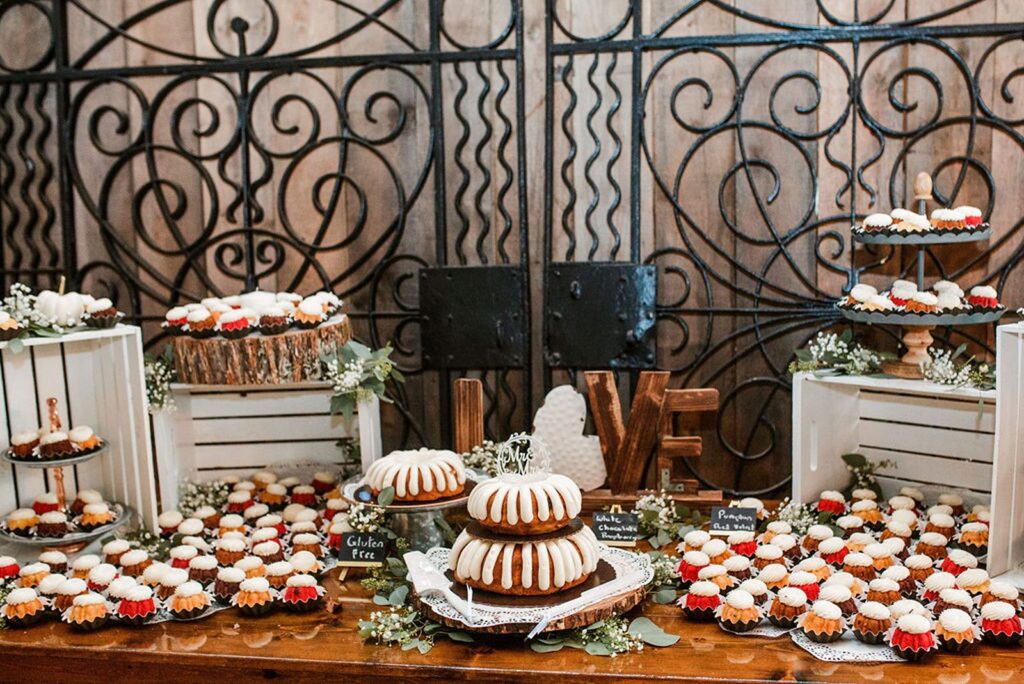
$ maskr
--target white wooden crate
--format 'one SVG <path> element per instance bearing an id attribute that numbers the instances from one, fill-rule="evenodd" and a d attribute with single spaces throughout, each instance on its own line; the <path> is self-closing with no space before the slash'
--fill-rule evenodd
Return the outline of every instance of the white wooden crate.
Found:
<path id="1" fill-rule="evenodd" d="M 111 444 L 107 451 L 91 460 L 65 469 L 65 487 L 70 496 L 78 488 L 95 488 L 108 498 L 128 504 L 137 510 L 147 524 L 152 525 L 157 515 L 157 499 L 155 473 L 145 402 L 145 388 L 141 330 L 134 326 L 120 325 L 111 329 L 75 333 L 56 338 L 35 338 L 24 340 L 24 349 L 16 353 L 5 343 L 0 343 L 0 369 L 2 376 L 0 446 L 6 447 L 11 434 L 35 429 L 48 424 L 47 397 L 57 397 L 63 426 L 88 425 Z M 0 466 L 0 514 L 19 506 L 28 506 L 37 495 L 50 489 L 48 471 L 6 464 Z"/>
<path id="2" fill-rule="evenodd" d="M 337 441 L 344 437 L 358 437 L 364 467 L 381 455 L 379 404 L 376 398 L 360 405 L 356 416 L 349 420 L 330 412 L 331 385 L 325 381 L 272 386 L 217 386 L 174 384 L 172 390 L 177 410 L 159 413 L 153 420 L 156 455 L 159 471 L 161 503 L 164 509 L 177 507 L 179 485 L 184 479 L 207 480 L 229 474 L 244 476 L 272 464 L 310 462 L 339 463 L 343 455 Z"/>
<path id="3" fill-rule="evenodd" d="M 989 542 L 988 566 L 992 574 L 1008 573 L 1007 578 L 1019 586 L 1024 586 L 1024 324 L 1000 325 L 997 330 L 997 385 L 998 399 L 996 415 L 995 466 L 996 473 L 992 499 L 992 526 Z"/>
<path id="4" fill-rule="evenodd" d="M 907 485 L 920 488 L 931 500 L 943 491 L 957 491 L 969 503 L 990 503 L 993 491 L 996 420 L 996 392 L 958 389 L 921 381 L 840 376 L 819 378 L 804 372 L 793 378 L 793 499 L 803 502 L 814 501 L 823 489 L 843 488 L 850 478 L 841 454 L 858 451 L 874 461 L 891 460 L 896 466 L 879 471 L 879 484 L 887 497 Z"/>

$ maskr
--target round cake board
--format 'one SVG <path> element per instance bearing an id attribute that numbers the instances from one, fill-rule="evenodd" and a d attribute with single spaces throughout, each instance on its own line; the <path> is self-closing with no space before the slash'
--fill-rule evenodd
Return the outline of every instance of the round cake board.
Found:
<path id="1" fill-rule="evenodd" d="M 586 581 L 565 591 L 545 596 L 508 596 L 480 590 L 473 590 L 473 603 L 501 607 L 520 608 L 544 606 L 567 602 L 579 597 L 583 592 L 611 581 L 617 577 L 614 568 L 604 560 L 599 560 L 597 568 Z M 616 595 L 607 597 L 570 615 L 549 623 L 541 633 L 583 628 L 605 619 L 624 613 L 642 602 L 647 589 L 642 585 Z M 512 623 L 475 627 L 439 614 L 412 592 L 410 598 L 414 605 L 429 618 L 448 627 L 476 633 L 500 635 L 516 635 L 527 634 L 535 628 L 535 623 Z M 455 594 L 463 598 L 467 597 L 466 586 L 453 581 L 452 588 Z M 450 570 L 445 576 L 452 579 Z"/>

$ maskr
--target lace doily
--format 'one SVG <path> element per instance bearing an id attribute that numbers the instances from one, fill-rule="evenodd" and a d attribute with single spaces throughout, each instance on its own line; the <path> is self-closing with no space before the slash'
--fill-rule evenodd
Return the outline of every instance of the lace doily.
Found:
<path id="1" fill-rule="evenodd" d="M 442 617 L 460 622 L 469 627 L 486 627 L 504 624 L 535 624 L 544 620 L 554 622 L 563 619 L 603 600 L 644 586 L 653 579 L 654 571 L 649 558 L 645 555 L 600 545 L 600 559 L 611 565 L 616 575 L 614 579 L 586 592 L 578 598 L 549 606 L 513 607 L 473 602 L 473 612 L 474 622 L 470 622 L 441 596 L 434 594 L 419 597 L 421 601 Z M 435 547 L 425 553 L 434 566 L 443 573 L 447 571 L 451 549 Z"/>
<path id="2" fill-rule="evenodd" d="M 766 621 L 751 630 L 743 632 L 736 632 L 726 629 L 719 623 L 719 627 L 724 631 L 733 636 L 749 636 L 765 638 L 777 638 L 785 636 L 791 632 L 793 628 L 780 628 Z"/>
<path id="3" fill-rule="evenodd" d="M 790 635 L 793 642 L 819 660 L 830 662 L 906 662 L 886 645 L 868 645 L 857 640 L 848 629 L 838 641 L 825 644 L 812 641 L 800 630 L 793 630 Z"/>

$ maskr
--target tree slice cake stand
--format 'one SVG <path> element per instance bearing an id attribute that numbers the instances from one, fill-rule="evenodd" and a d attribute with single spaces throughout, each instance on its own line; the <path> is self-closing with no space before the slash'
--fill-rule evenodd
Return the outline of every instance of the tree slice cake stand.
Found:
<path id="1" fill-rule="evenodd" d="M 600 545 L 601 555 L 595 571 L 582 583 L 567 590 L 544 596 L 514 596 L 473 589 L 472 604 L 481 614 L 480 624 L 469 624 L 452 610 L 445 610 L 447 603 L 435 596 L 421 597 L 414 590 L 409 596 L 415 607 L 430 618 L 449 627 L 480 633 L 499 635 L 520 635 L 530 633 L 548 612 L 555 615 L 540 633 L 582 628 L 628 611 L 644 600 L 647 583 L 654 577 L 650 561 L 645 555 Z M 427 553 L 429 560 L 451 580 L 454 593 L 465 600 L 468 596 L 467 587 L 455 581 L 447 565 L 451 549 L 435 547 Z M 580 598 L 587 591 L 599 591 L 602 587 L 607 589 L 607 594 L 598 596 L 581 607 L 561 614 L 561 606 Z M 467 528 L 473 534 L 484 539 L 525 541 L 523 536 L 499 535 L 486 530 L 474 522 Z M 552 539 L 572 533 L 583 525 L 578 518 L 574 527 L 545 535 L 531 536 L 530 541 Z M 493 617 L 506 614 L 507 619 Z"/>
<path id="2" fill-rule="evenodd" d="M 269 385 L 321 380 L 322 358 L 332 356 L 352 338 L 350 318 L 340 313 L 313 329 L 291 329 L 278 335 L 263 335 L 257 332 L 239 339 L 216 337 L 201 339 L 180 335 L 173 339 L 173 357 L 179 381 L 186 384 L 209 385 Z"/>

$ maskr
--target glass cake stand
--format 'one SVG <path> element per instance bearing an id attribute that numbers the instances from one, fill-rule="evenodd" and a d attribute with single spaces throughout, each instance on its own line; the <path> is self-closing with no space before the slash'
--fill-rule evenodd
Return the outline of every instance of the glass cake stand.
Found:
<path id="1" fill-rule="evenodd" d="M 391 528 L 398 536 L 407 540 L 411 550 L 425 551 L 445 544 L 443 530 L 444 511 L 465 506 L 471 491 L 478 482 L 490 477 L 484 473 L 467 469 L 467 476 L 464 491 L 457 496 L 430 502 L 394 502 L 381 508 L 391 517 Z M 351 504 L 378 505 L 363 481 L 363 476 L 360 474 L 344 482 L 341 489 L 342 498 Z"/>

